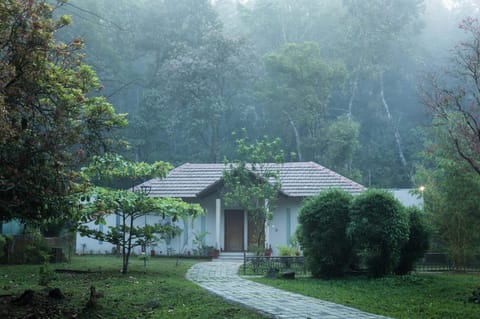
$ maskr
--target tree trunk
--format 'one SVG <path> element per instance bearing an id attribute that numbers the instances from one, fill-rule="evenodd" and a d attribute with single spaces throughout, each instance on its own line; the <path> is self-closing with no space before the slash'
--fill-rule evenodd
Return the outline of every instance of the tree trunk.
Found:
<path id="1" fill-rule="evenodd" d="M 297 152 L 298 160 L 299 162 L 303 161 L 301 150 L 301 141 L 299 133 L 295 124 L 293 120 L 287 112 L 285 112 L 285 114 L 289 122 L 292 127 L 295 137 L 296 148 Z"/>
<path id="2" fill-rule="evenodd" d="M 388 118 L 390 124 L 394 131 L 394 135 L 398 153 L 399 157 L 404 168 L 408 167 L 407 166 L 407 162 L 405 158 L 401 141 L 401 137 L 397 125 L 394 125 L 392 116 L 390 110 L 390 108 L 385 98 L 384 91 L 384 89 L 383 72 L 380 76 L 380 82 L 381 90 L 380 92 L 381 100 Z"/>
<path id="3" fill-rule="evenodd" d="M 127 255 L 126 250 L 126 231 L 125 227 L 126 225 L 126 217 L 125 213 L 122 213 L 122 228 L 123 226 L 122 235 L 122 259 L 123 263 L 122 268 L 122 273 L 125 274 L 127 273 L 128 263 Z"/>
<path id="4" fill-rule="evenodd" d="M 131 215 L 130 220 L 130 229 L 128 238 L 126 246 L 127 246 L 127 252 L 125 256 L 124 257 L 124 263 L 122 272 L 123 274 L 127 274 L 128 270 L 129 258 L 131 253 L 132 247 L 132 232 L 131 234 L 134 224 L 134 219 Z"/>
<path id="5" fill-rule="evenodd" d="M 280 11 L 282 15 L 280 23 L 281 23 L 281 29 L 282 35 L 283 45 L 285 45 L 289 42 L 288 39 L 288 38 L 285 25 L 285 20 L 284 11 L 286 11 L 286 9 L 285 2 L 282 3 L 283 7 L 281 11 L 280 9 Z"/>
<path id="6" fill-rule="evenodd" d="M 356 96 L 358 85 L 358 74 L 356 73 L 352 83 L 351 84 L 351 92 L 348 104 L 348 108 L 347 115 L 348 119 L 351 119 L 352 115 L 353 107 L 353 103 Z"/>

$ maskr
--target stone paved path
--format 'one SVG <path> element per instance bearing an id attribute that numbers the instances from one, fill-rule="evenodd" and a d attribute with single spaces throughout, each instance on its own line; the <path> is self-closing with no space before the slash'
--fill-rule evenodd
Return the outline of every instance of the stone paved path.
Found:
<path id="1" fill-rule="evenodd" d="M 241 263 L 235 262 L 206 262 L 195 264 L 187 273 L 187 279 L 194 281 L 202 287 L 224 298 L 228 301 L 235 302 L 256 310 L 274 318 L 288 318 L 353 319 L 386 319 L 386 317 L 370 314 L 351 308 L 313 298 L 308 297 L 260 284 L 244 279 L 237 275 L 238 269 Z"/>

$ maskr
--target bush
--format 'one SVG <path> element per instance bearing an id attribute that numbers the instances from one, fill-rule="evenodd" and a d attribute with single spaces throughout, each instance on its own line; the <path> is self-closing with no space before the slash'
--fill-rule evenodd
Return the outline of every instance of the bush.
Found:
<path id="1" fill-rule="evenodd" d="M 416 261 L 422 257 L 429 248 L 430 232 L 424 213 L 419 209 L 415 207 L 410 207 L 406 209 L 409 221 L 409 240 L 402 246 L 401 251 L 400 260 L 394 272 L 399 275 L 403 275 L 407 274 L 413 270 Z"/>
<path id="2" fill-rule="evenodd" d="M 337 277 L 343 275 L 350 264 L 352 254 L 352 245 L 346 236 L 346 228 L 349 222 L 349 208 L 352 198 L 350 194 L 346 192 L 338 190 L 330 190 L 321 193 L 317 196 L 306 200 L 304 203 L 299 215 L 299 227 L 297 230 L 297 236 L 304 253 L 307 266 L 314 277 Z"/>
<path id="3" fill-rule="evenodd" d="M 26 238 L 28 238 L 29 242 L 24 251 L 24 263 L 33 264 L 40 264 L 49 261 L 51 249 L 49 247 L 44 237 L 43 237 L 38 229 L 29 229 L 26 234 Z"/>
<path id="4" fill-rule="evenodd" d="M 51 281 L 55 279 L 55 273 L 53 269 L 51 267 L 48 261 L 46 261 L 40 266 L 39 271 L 39 280 L 38 284 L 42 286 L 48 286 L 48 285 Z"/>
<path id="5" fill-rule="evenodd" d="M 7 241 L 5 237 L 4 236 L 0 234 L 0 260 L 5 254 Z"/>
<path id="6" fill-rule="evenodd" d="M 296 254 L 296 249 L 297 248 L 284 245 L 279 245 L 277 246 L 278 252 L 278 256 L 282 257 L 295 256 Z"/>
<path id="7" fill-rule="evenodd" d="M 404 208 L 399 201 L 394 198 L 393 195 L 385 191 L 377 190 L 370 190 L 355 198 L 351 206 L 350 217 L 351 221 L 348 227 L 348 234 L 355 244 L 355 250 L 371 276 L 378 277 L 392 273 L 400 260 L 401 250 L 404 244 L 408 239 L 408 219 Z"/>

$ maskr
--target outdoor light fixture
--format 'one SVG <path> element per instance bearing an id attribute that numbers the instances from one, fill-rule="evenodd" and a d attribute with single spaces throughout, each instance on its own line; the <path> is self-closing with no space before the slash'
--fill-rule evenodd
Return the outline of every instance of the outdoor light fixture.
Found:
<path id="1" fill-rule="evenodd" d="M 148 185 L 141 185 L 140 187 L 142 195 L 143 194 L 144 194 L 148 196 L 150 194 L 151 190 L 152 187 Z"/>

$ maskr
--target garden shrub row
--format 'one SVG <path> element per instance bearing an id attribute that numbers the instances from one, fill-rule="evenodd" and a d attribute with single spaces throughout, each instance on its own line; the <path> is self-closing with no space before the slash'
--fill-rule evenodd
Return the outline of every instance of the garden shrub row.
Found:
<path id="1" fill-rule="evenodd" d="M 368 274 L 374 277 L 380 277 L 392 273 L 401 275 L 409 273 L 413 268 L 416 260 L 420 259 L 428 248 L 429 238 L 429 231 L 422 211 L 415 207 L 405 207 L 388 192 L 379 190 L 370 190 L 358 196 L 354 197 L 349 193 L 339 190 L 329 190 L 305 201 L 299 215 L 299 227 L 297 231 L 297 235 L 305 256 L 307 266 L 314 277 L 330 278 L 342 276 L 351 271 L 366 270 Z"/>

